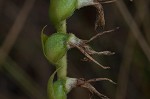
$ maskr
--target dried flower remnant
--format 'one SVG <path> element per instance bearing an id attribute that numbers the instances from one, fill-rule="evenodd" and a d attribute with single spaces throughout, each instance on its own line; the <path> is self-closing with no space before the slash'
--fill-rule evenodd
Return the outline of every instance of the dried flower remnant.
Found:
<path id="1" fill-rule="evenodd" d="M 95 0 L 93 1 L 97 4 L 94 5 L 97 10 L 97 15 L 95 23 L 95 30 L 99 27 L 100 27 L 104 28 L 105 24 L 104 12 L 103 5 L 102 7 L 101 3 L 111 3 L 117 1 L 115 0 Z"/>
<path id="2" fill-rule="evenodd" d="M 98 14 L 97 15 L 95 23 L 95 31 L 100 25 L 100 27 L 104 28 L 105 24 L 104 12 L 103 7 L 100 3 L 95 5 L 94 5 L 97 9 Z"/>
<path id="3" fill-rule="evenodd" d="M 111 55 L 116 54 L 114 52 L 106 51 L 104 51 L 98 52 L 92 49 L 87 43 L 88 43 L 100 36 L 104 34 L 112 32 L 116 30 L 116 29 L 120 29 L 118 27 L 116 28 L 111 30 L 105 31 L 101 33 L 99 33 L 88 40 L 84 40 L 77 38 L 74 34 L 71 38 L 70 36 L 70 41 L 68 43 L 69 47 L 72 48 L 74 47 L 80 50 L 86 57 L 87 58 L 84 58 L 86 62 L 86 60 L 90 60 L 98 65 L 104 69 L 108 69 L 111 67 L 101 65 L 101 64 L 94 59 L 93 59 L 91 55 L 95 55 L 93 54 L 100 55 Z"/>
<path id="4" fill-rule="evenodd" d="M 92 94 L 95 94 L 99 97 L 103 99 L 110 99 L 108 97 L 104 95 L 99 92 L 90 84 L 91 82 L 104 81 L 108 81 L 113 84 L 117 84 L 110 79 L 106 78 L 96 78 L 88 80 L 83 79 L 85 78 L 79 78 L 81 79 L 77 79 L 77 83 L 76 86 L 85 88 L 89 90 Z"/>
<path id="5" fill-rule="evenodd" d="M 116 0 L 95 0 L 98 1 L 101 3 L 112 3 L 118 1 Z"/>

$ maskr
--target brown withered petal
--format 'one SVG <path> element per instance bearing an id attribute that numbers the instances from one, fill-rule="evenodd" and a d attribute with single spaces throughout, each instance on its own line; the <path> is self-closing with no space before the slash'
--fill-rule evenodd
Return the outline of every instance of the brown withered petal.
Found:
<path id="1" fill-rule="evenodd" d="M 99 27 L 101 27 L 103 29 L 105 25 L 104 11 L 103 6 L 102 7 L 101 3 L 111 3 L 116 1 L 118 0 L 95 0 L 93 1 L 97 4 L 93 5 L 97 8 L 97 15 L 95 23 L 95 30 Z"/>
<path id="2" fill-rule="evenodd" d="M 95 30 L 99 27 L 100 27 L 104 28 L 105 24 L 104 12 L 103 7 L 99 2 L 98 4 L 94 5 L 97 9 L 97 15 L 95 23 Z"/>
<path id="3" fill-rule="evenodd" d="M 101 3 L 112 3 L 118 0 L 96 0 L 99 1 Z"/>
<path id="4" fill-rule="evenodd" d="M 95 60 L 95 59 L 91 57 L 89 53 L 85 50 L 84 45 L 78 45 L 71 43 L 70 44 L 70 45 L 75 47 L 81 51 L 88 59 L 95 63 L 99 66 L 103 68 L 104 69 L 109 69 L 111 67 L 101 65 L 100 63 Z"/>
<path id="5" fill-rule="evenodd" d="M 97 91 L 88 81 L 90 80 L 86 81 L 83 77 L 82 79 L 78 79 L 77 84 L 78 87 L 82 87 L 87 89 L 93 94 L 95 94 L 102 99 L 111 99 L 106 96 Z M 95 80 L 94 82 L 96 82 Z M 93 79 L 92 78 L 92 80 L 93 80 Z"/>

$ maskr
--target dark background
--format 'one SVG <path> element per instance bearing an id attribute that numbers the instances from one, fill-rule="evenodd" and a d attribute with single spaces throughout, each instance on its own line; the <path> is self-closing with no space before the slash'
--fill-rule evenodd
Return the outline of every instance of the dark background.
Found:
<path id="1" fill-rule="evenodd" d="M 103 65 L 107 65 L 111 67 L 111 69 L 107 70 L 100 68 L 92 62 L 84 62 L 80 60 L 85 56 L 81 52 L 76 49 L 72 49 L 68 51 L 68 73 L 69 77 L 84 78 L 88 79 L 100 77 L 107 77 L 118 83 L 114 85 L 106 81 L 98 82 L 92 84 L 98 91 L 106 95 L 112 99 L 150 99 L 150 28 L 149 30 L 150 22 L 150 0 L 133 0 L 132 2 L 128 0 L 117 0 L 117 2 L 109 4 L 103 4 L 105 15 L 106 26 L 105 26 L 104 30 L 98 30 L 101 31 L 108 30 L 113 28 L 120 27 L 120 29 L 116 31 L 102 36 L 95 40 L 90 43 L 91 47 L 97 51 L 101 51 L 106 50 L 114 51 L 116 54 L 112 56 L 99 56 L 95 55 L 94 58 Z M 40 36 L 42 28 L 46 25 L 48 25 L 45 31 L 50 35 L 56 31 L 49 20 L 48 16 L 49 0 L 0 0 L 0 99 L 46 99 L 47 82 L 51 74 L 54 72 L 55 68 L 54 66 L 48 63 L 42 52 L 42 48 L 41 43 Z M 94 24 L 96 17 L 96 9 L 93 7 L 87 7 L 75 11 L 74 15 L 69 18 L 67 24 L 69 33 L 73 33 L 77 36 L 82 39 L 88 39 L 92 36 L 96 34 L 94 30 Z M 90 95 L 89 91 L 81 88 L 76 88 L 68 94 L 68 99 L 89 99 Z M 93 99 L 99 99 L 95 95 L 91 95 Z"/>

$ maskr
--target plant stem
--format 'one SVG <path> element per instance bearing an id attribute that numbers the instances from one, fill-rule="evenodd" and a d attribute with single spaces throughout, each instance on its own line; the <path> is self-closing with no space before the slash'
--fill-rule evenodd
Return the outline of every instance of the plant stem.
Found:
<path id="1" fill-rule="evenodd" d="M 65 80 L 67 76 L 67 52 L 63 57 L 58 63 L 56 67 L 58 67 L 56 69 L 60 67 L 61 67 L 59 71 L 58 69 L 57 75 L 58 79 L 62 79 Z M 59 24 L 57 28 L 57 32 L 64 33 L 66 33 L 67 32 L 66 27 L 66 20 L 63 21 Z"/>
<path id="2" fill-rule="evenodd" d="M 66 20 L 65 20 L 56 25 L 57 32 L 64 33 L 68 32 L 66 30 Z"/>
<path id="3" fill-rule="evenodd" d="M 57 66 L 56 67 L 57 70 L 59 67 L 60 69 L 58 70 L 57 75 L 58 79 L 60 79 L 65 80 L 67 76 L 67 55 L 68 54 L 64 55 L 62 59 L 59 61 Z M 61 68 L 60 68 L 60 67 L 61 67 Z"/>

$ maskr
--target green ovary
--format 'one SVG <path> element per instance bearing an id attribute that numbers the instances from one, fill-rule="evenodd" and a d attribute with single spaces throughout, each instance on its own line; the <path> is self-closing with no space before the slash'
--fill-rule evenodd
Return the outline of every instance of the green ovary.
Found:
<path id="1" fill-rule="evenodd" d="M 66 45 L 69 35 L 68 34 L 60 33 L 55 33 L 49 37 L 46 41 L 44 47 L 44 51 L 47 58 L 52 64 L 57 64 L 57 63 L 66 53 L 68 49 L 67 47 L 67 43 Z"/>
<path id="2" fill-rule="evenodd" d="M 50 4 L 49 13 L 50 19 L 53 23 L 53 24 L 57 25 L 58 24 L 62 21 L 65 20 L 72 15 L 76 8 L 76 6 L 77 0 L 50 0 Z"/>
<path id="3" fill-rule="evenodd" d="M 56 80 L 58 81 L 54 82 L 53 88 L 54 88 L 55 99 L 67 99 L 67 98 L 64 86 L 62 85 L 64 85 L 62 81 L 60 80 Z"/>

